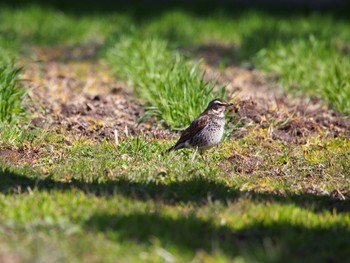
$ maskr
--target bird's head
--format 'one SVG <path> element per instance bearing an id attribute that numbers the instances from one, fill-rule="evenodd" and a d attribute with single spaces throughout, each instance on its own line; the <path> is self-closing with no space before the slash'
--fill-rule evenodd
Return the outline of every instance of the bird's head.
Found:
<path id="1" fill-rule="evenodd" d="M 224 117 L 223 116 L 225 111 L 227 107 L 232 106 L 234 105 L 231 103 L 229 103 L 221 99 L 213 99 L 209 104 L 206 110 L 208 113 L 220 116 Z"/>

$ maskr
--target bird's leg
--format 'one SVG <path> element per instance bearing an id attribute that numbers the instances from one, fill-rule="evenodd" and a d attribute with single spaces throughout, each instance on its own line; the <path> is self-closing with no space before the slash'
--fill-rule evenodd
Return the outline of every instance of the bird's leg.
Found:
<path id="1" fill-rule="evenodd" d="M 194 161 L 195 155 L 196 154 L 198 150 L 198 145 L 195 149 L 195 150 L 192 156 L 192 163 Z"/>
<path id="2" fill-rule="evenodd" d="M 205 151 L 203 150 L 201 150 L 200 153 L 200 155 L 204 163 L 206 163 L 205 154 L 204 155 Z"/>

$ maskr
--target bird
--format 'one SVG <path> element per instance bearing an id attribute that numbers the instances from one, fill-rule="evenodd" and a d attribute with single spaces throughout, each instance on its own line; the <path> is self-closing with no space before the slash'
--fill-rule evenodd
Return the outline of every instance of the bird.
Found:
<path id="1" fill-rule="evenodd" d="M 184 148 L 196 148 L 192 159 L 193 160 L 194 156 L 197 151 L 202 155 L 204 151 L 211 148 L 216 145 L 220 143 L 224 132 L 224 127 L 226 123 L 224 115 L 226 108 L 234 105 L 218 98 L 211 101 L 203 112 L 192 122 L 188 128 L 183 131 L 179 139 L 176 144 L 169 148 L 166 152 L 175 151 Z"/>

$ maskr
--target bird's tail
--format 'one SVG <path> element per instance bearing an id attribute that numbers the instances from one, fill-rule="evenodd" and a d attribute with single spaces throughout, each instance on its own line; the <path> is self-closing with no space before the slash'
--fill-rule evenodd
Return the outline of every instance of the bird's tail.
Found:
<path id="1" fill-rule="evenodd" d="M 178 150 L 186 147 L 184 143 L 177 143 L 171 147 L 164 152 L 163 153 L 163 154 L 168 153 L 172 151 Z"/>
<path id="2" fill-rule="evenodd" d="M 175 151 L 181 149 L 185 147 L 183 143 L 178 143 L 174 145 L 168 149 L 164 152 L 162 153 L 165 154 L 171 152 L 171 151 Z"/>
<path id="3" fill-rule="evenodd" d="M 174 150 L 175 150 L 176 146 L 177 145 L 175 145 L 171 147 L 164 152 L 164 153 L 168 153 Z"/>

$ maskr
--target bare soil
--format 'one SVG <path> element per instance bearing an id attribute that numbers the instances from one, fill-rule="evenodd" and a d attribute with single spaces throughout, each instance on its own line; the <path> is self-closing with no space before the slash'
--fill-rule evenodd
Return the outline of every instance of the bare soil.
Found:
<path id="1" fill-rule="evenodd" d="M 117 80 L 113 77 L 108 68 L 102 61 L 96 59 L 96 46 L 89 47 L 71 48 L 64 47 L 44 49 L 35 48 L 34 53 L 36 62 L 29 63 L 23 77 L 26 81 L 26 86 L 31 88 L 30 93 L 31 101 L 28 105 L 28 109 L 32 112 L 32 125 L 48 129 L 55 129 L 57 133 L 66 131 L 76 136 L 86 136 L 92 139 L 113 139 L 116 130 L 120 138 L 129 136 L 144 135 L 159 139 L 175 139 L 177 135 L 161 126 L 153 119 L 140 123 L 139 120 L 143 114 L 143 103 L 132 95 L 132 89 L 124 83 Z M 252 67 L 239 65 L 233 58 L 229 60 L 224 70 L 219 70 L 218 66 L 222 58 L 228 55 L 233 46 L 219 46 L 215 44 L 201 47 L 191 50 L 205 61 L 203 66 L 206 80 L 216 79 L 219 84 L 225 84 L 228 94 L 235 105 L 231 124 L 241 123 L 240 127 L 233 132 L 232 137 L 237 138 L 244 136 L 248 131 L 243 126 L 252 125 L 269 128 L 273 139 L 280 140 L 290 143 L 305 143 L 305 138 L 312 134 L 320 134 L 333 137 L 342 136 L 350 137 L 350 118 L 329 109 L 319 99 L 310 99 L 299 97 L 292 98 L 283 93 L 281 87 L 276 86 L 276 76 L 263 74 Z"/>
<path id="2" fill-rule="evenodd" d="M 23 77 L 26 86 L 30 89 L 27 107 L 31 114 L 31 128 L 40 127 L 44 131 L 63 135 L 65 144 L 70 145 L 71 141 L 80 138 L 86 138 L 90 140 L 115 140 L 115 130 L 119 139 L 136 136 L 147 136 L 147 139 L 176 139 L 179 135 L 161 126 L 154 118 L 143 122 L 138 122 L 144 111 L 143 102 L 133 96 L 131 87 L 113 77 L 106 65 L 92 55 L 90 49 L 55 49 L 37 49 L 35 60 L 42 62 L 23 61 L 27 66 Z M 225 84 L 231 101 L 235 108 L 227 114 L 230 119 L 227 127 L 232 130 L 231 139 L 243 138 L 251 131 L 250 126 L 258 130 L 267 129 L 269 133 L 269 142 L 263 141 L 267 138 L 255 138 L 269 144 L 272 150 L 274 139 L 290 144 L 302 144 L 307 143 L 309 136 L 329 137 L 334 138 L 339 136 L 350 138 L 350 118 L 327 108 L 320 100 L 301 97 L 292 98 L 282 92 L 282 88 L 277 85 L 276 76 L 269 76 L 250 67 L 240 65 L 233 59 L 224 70 L 220 70 L 218 65 L 222 56 L 226 55 L 225 47 L 213 46 L 201 47 L 193 52 L 205 60 L 203 68 L 207 80 L 217 79 L 218 84 Z M 260 156 L 248 153 L 233 152 L 217 164 L 230 177 L 232 173 L 232 166 L 239 173 L 253 175 L 264 166 L 270 177 L 279 177 L 284 173 L 277 167 L 270 167 L 271 163 Z M 15 149 L 0 149 L 0 158 L 12 163 L 22 162 L 35 166 L 50 148 L 46 145 L 30 145 Z M 348 189 L 342 185 L 344 181 L 333 177 L 335 190 L 331 193 L 325 193 L 340 199 L 350 196 Z M 316 192 L 321 195 L 325 194 L 323 187 L 310 186 L 306 177 L 301 176 L 295 184 L 296 189 L 301 187 L 307 192 Z M 315 165 L 313 170 L 319 178 L 326 176 L 327 171 Z M 294 167 L 294 159 L 287 165 Z M 295 163 L 296 170 L 301 163 Z M 271 152 L 271 156 L 280 154 Z"/>
<path id="3" fill-rule="evenodd" d="M 316 98 L 308 98 L 300 96 L 292 97 L 284 93 L 282 88 L 277 85 L 277 76 L 265 74 L 255 69 L 250 65 L 241 65 L 230 56 L 235 46 L 220 46 L 213 44 L 199 47 L 193 51 L 206 62 L 203 67 L 205 72 L 205 78 L 208 80 L 216 79 L 218 84 L 222 85 L 226 85 L 228 95 L 235 104 L 236 121 L 239 120 L 246 124 L 251 124 L 271 129 L 272 138 L 290 143 L 305 143 L 306 136 L 320 134 L 333 137 L 342 136 L 350 137 L 350 118 L 330 109 L 320 100 Z M 227 67 L 223 70 L 218 69 L 222 58 L 226 59 Z M 242 130 L 232 135 L 236 136 L 242 136 Z"/>
<path id="4" fill-rule="evenodd" d="M 132 89 L 123 83 L 115 80 L 111 75 L 107 66 L 99 60 L 93 59 L 94 48 L 72 49 L 64 48 L 36 49 L 37 62 L 30 63 L 27 67 L 23 78 L 27 80 L 26 85 L 30 90 L 30 96 L 31 100 L 28 104 L 28 109 L 32 114 L 31 122 L 33 126 L 49 129 L 55 128 L 57 133 L 66 131 L 78 137 L 86 136 L 92 139 L 114 139 L 116 130 L 119 138 L 144 134 L 159 139 L 173 137 L 175 134 L 158 126 L 153 118 L 140 124 L 139 120 L 143 114 L 142 102 L 132 96 Z"/>

